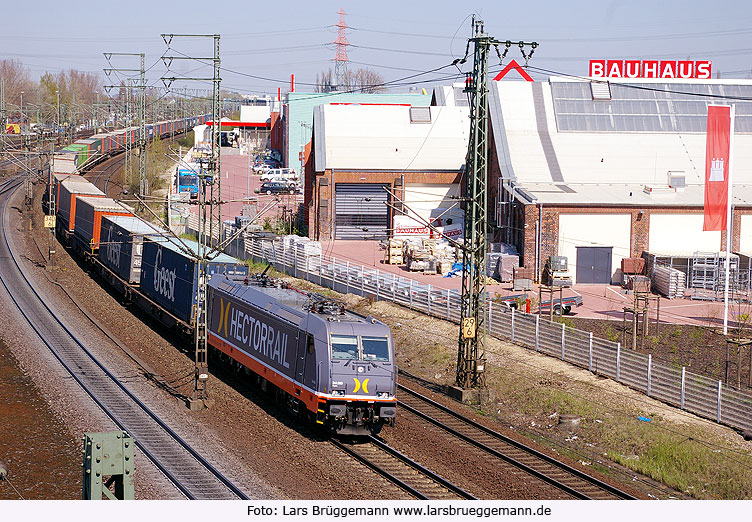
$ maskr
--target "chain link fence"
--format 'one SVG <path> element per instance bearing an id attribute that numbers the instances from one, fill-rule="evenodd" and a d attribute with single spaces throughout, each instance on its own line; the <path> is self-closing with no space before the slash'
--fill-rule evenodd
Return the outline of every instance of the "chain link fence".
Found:
<path id="1" fill-rule="evenodd" d="M 731 387 L 708 377 L 692 373 L 681 367 L 621 347 L 620 343 L 598 338 L 589 333 L 549 320 L 543 316 L 523 313 L 489 300 L 487 323 L 488 333 L 493 337 L 515 343 L 586 369 L 595 374 L 609 378 L 656 399 L 709 419 L 743 430 L 752 430 L 752 394 Z M 373 299 L 390 301 L 448 321 L 460 323 L 460 291 L 435 288 L 428 284 L 318 253 L 313 254 L 300 245 L 281 239 L 240 238 L 226 249 L 227 253 L 239 258 L 271 263 L 277 270 L 342 293 L 350 293 Z"/>

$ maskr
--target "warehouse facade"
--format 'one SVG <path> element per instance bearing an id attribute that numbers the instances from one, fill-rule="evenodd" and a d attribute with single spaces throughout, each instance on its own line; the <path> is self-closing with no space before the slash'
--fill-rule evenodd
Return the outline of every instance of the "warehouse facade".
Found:
<path id="1" fill-rule="evenodd" d="M 394 234 L 400 226 L 420 226 L 427 222 L 446 224 L 461 221 L 462 215 L 459 199 L 469 132 L 469 111 L 463 107 L 415 107 L 407 105 L 322 105 L 315 108 L 313 123 L 313 175 L 306 178 L 306 207 L 309 217 L 309 236 L 317 240 L 334 239 L 383 239 Z"/>
<path id="2" fill-rule="evenodd" d="M 752 80 L 641 79 L 601 81 L 551 77 L 548 82 L 492 81 L 489 96 L 492 140 L 489 162 L 489 215 L 493 215 L 495 240 L 515 244 L 521 256 L 521 263 L 540 274 L 549 255 L 567 255 L 574 280 L 581 283 L 615 283 L 621 281 L 620 260 L 626 257 L 639 257 L 646 252 L 667 256 L 689 256 L 696 252 L 718 252 L 725 249 L 725 233 L 702 231 L 705 152 L 705 129 L 708 104 L 736 104 L 735 152 L 733 158 L 733 210 L 732 243 L 734 252 L 752 255 L 752 100 Z"/>

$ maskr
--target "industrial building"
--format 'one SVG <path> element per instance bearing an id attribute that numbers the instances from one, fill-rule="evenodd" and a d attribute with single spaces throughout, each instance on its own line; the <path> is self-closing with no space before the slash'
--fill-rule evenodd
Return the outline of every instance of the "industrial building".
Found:
<path id="1" fill-rule="evenodd" d="M 313 120 L 314 108 L 322 105 L 333 104 L 341 104 L 389 105 L 430 106 L 431 96 L 427 94 L 417 93 L 396 93 L 392 94 L 344 92 L 335 91 L 326 93 L 316 93 L 290 92 L 285 95 L 283 122 L 283 161 L 287 167 L 302 171 L 308 158 L 305 154 L 305 147 L 310 143 L 313 132 Z"/>
<path id="2" fill-rule="evenodd" d="M 553 77 L 544 82 L 502 80 L 490 82 L 489 104 L 492 140 L 489 155 L 489 215 L 493 220 L 493 239 L 516 245 L 523 264 L 540 274 L 546 259 L 552 255 L 568 256 L 572 278 L 579 283 L 615 283 L 621 281 L 620 259 L 650 253 L 663 258 L 690 258 L 700 251 L 705 259 L 725 249 L 725 232 L 703 232 L 703 207 L 707 104 L 736 104 L 735 145 L 732 161 L 733 202 L 732 249 L 748 256 L 752 251 L 752 80 L 624 79 L 595 80 Z"/>
<path id="3" fill-rule="evenodd" d="M 469 130 L 469 111 L 467 107 L 358 104 L 328 104 L 315 107 L 313 118 L 313 175 L 306 178 L 306 210 L 309 214 L 309 237 L 317 239 L 382 239 L 393 234 L 398 226 L 416 226 L 439 218 L 443 224 L 461 221 L 463 214 L 459 201 Z"/>

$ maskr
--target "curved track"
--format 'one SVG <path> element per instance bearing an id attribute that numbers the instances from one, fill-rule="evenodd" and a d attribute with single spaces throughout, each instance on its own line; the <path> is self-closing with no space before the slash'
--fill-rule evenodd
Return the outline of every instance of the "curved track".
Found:
<path id="1" fill-rule="evenodd" d="M 636 497 L 564 463 L 504 435 L 490 429 L 401 384 L 397 384 L 401 393 L 399 397 L 399 407 L 416 415 L 435 426 L 488 453 L 490 457 L 500 459 L 556 487 L 578 499 L 596 499 L 600 500 L 635 499 Z"/>
<path id="2" fill-rule="evenodd" d="M 372 436 L 365 440 L 351 441 L 346 442 L 335 439 L 330 440 L 334 445 L 384 477 L 417 499 L 426 500 L 441 500 L 476 499 L 472 495 L 409 458 L 375 437 Z"/>
<path id="3" fill-rule="evenodd" d="M 23 178 L 13 178 L 0 185 L 0 259 L 0 280 L 18 308 L 39 337 L 71 375 L 113 421 L 118 426 L 132 435 L 141 450 L 175 485 L 189 499 L 248 499 L 246 495 L 205 460 L 141 402 L 96 359 L 46 304 L 44 300 L 24 274 L 11 248 L 6 231 L 6 210 L 9 199 L 21 183 Z"/>

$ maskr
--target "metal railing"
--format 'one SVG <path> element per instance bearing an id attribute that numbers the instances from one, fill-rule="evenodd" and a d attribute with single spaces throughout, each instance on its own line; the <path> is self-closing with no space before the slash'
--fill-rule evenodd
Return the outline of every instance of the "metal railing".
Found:
<path id="1" fill-rule="evenodd" d="M 490 336 L 518 344 L 586 369 L 595 374 L 609 378 L 656 399 L 698 415 L 735 428 L 752 431 L 752 394 L 735 389 L 708 377 L 692 373 L 681 367 L 621 347 L 620 343 L 598 338 L 589 333 L 547 320 L 544 316 L 529 314 L 489 301 L 487 326 Z M 458 323 L 460 319 L 460 293 L 456 290 L 439 289 L 415 280 L 321 254 L 305 251 L 307 247 L 278 240 L 246 238 L 237 241 L 225 251 L 239 258 L 270 263 L 278 270 L 336 291 L 396 303 L 435 317 Z"/>

